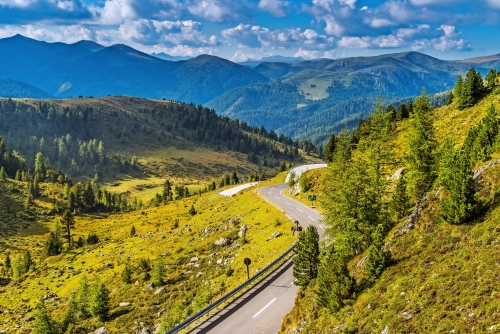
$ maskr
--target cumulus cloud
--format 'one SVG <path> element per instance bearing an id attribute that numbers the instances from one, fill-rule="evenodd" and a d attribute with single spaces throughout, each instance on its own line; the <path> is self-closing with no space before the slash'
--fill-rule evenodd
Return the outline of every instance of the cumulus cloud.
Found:
<path id="1" fill-rule="evenodd" d="M 305 50 L 301 48 L 299 48 L 299 49 L 294 55 L 294 57 L 301 57 L 305 59 L 313 59 L 318 58 L 319 54 L 319 52 L 314 50 Z"/>
<path id="2" fill-rule="evenodd" d="M 276 47 L 287 48 L 298 47 L 307 50 L 322 50 L 330 48 L 332 46 L 334 39 L 318 33 L 310 28 L 303 31 L 299 28 L 295 28 L 274 30 L 258 26 L 240 24 L 233 28 L 226 29 L 222 31 L 222 35 L 226 38 L 233 39 L 246 46 L 254 48 L 261 47 Z"/>
<path id="3" fill-rule="evenodd" d="M 95 34 L 89 29 L 85 27 L 77 25 L 59 26 L 40 26 L 29 24 L 25 25 L 5 25 L 0 27 L 0 38 L 10 37 L 17 34 L 22 34 L 22 35 L 33 39 L 51 42 L 57 42 L 74 43 L 83 40 L 95 40 Z"/>
<path id="4" fill-rule="evenodd" d="M 259 9 L 268 12 L 277 17 L 282 17 L 286 16 L 286 12 L 288 5 L 289 7 L 289 3 L 288 1 L 278 0 L 260 0 L 258 4 Z"/>
<path id="5" fill-rule="evenodd" d="M 252 14 L 252 5 L 246 0 L 240 0 L 236 1 L 228 0 L 187 0 L 185 1 L 187 9 L 191 14 L 209 21 L 218 23 L 229 22 L 247 22 L 251 20 Z"/>
<path id="6" fill-rule="evenodd" d="M 92 18 L 92 13 L 88 6 L 79 0 L 0 0 L 0 11 L 1 23 L 6 24 L 26 24 L 43 21 L 47 24 L 53 23 L 62 24 L 75 24 L 80 20 Z"/>

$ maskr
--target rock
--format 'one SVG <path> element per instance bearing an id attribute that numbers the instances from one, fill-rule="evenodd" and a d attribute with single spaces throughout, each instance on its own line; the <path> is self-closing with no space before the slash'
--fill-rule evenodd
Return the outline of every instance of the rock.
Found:
<path id="1" fill-rule="evenodd" d="M 266 239 L 266 241 L 269 241 L 278 237 L 282 236 L 282 233 L 280 232 L 276 232 L 272 234 L 270 238 Z"/>
<path id="2" fill-rule="evenodd" d="M 57 294 L 53 292 L 50 292 L 46 294 L 42 297 L 43 300 L 47 300 L 51 299 L 58 298 Z"/>
<path id="3" fill-rule="evenodd" d="M 144 288 L 147 290 L 153 290 L 153 284 L 151 284 L 153 283 L 149 284 Z"/>
<path id="4" fill-rule="evenodd" d="M 197 257 L 192 257 L 190 260 L 190 262 L 198 262 L 199 260 L 199 258 Z"/>
<path id="5" fill-rule="evenodd" d="M 112 269 L 114 268 L 114 264 L 112 263 L 105 263 L 107 264 L 103 264 L 101 267 L 101 268 L 106 269 Z"/>
<path id="6" fill-rule="evenodd" d="M 406 222 L 397 229 L 392 238 L 396 236 L 401 236 L 409 232 L 414 229 L 415 225 L 419 218 L 423 209 L 425 209 L 428 205 L 427 194 L 420 200 L 418 200 L 415 208 L 406 221 Z"/>
<path id="7" fill-rule="evenodd" d="M 165 287 L 161 287 L 157 289 L 154 293 L 154 295 L 158 295 L 164 291 Z"/>
<path id="8" fill-rule="evenodd" d="M 227 246 L 231 244 L 231 240 L 230 239 L 221 237 L 220 239 L 214 242 L 214 245 L 219 246 Z"/>
<path id="9" fill-rule="evenodd" d="M 241 238 L 246 234 L 247 230 L 248 230 L 252 227 L 244 224 L 240 227 L 239 233 L 238 231 L 238 236 Z"/>
<path id="10" fill-rule="evenodd" d="M 109 332 L 109 330 L 105 327 L 104 326 L 99 328 L 93 333 L 98 334 L 108 334 Z"/>
<path id="11" fill-rule="evenodd" d="M 404 169 L 405 168 L 401 168 L 399 169 L 392 174 L 388 179 L 391 180 L 399 180 L 401 176 Z"/>
<path id="12" fill-rule="evenodd" d="M 0 330 L 0 334 L 6 334 L 7 332 L 7 330 Z"/>
<path id="13" fill-rule="evenodd" d="M 216 263 L 218 264 L 222 264 L 223 260 L 222 259 L 218 259 Z"/>
<path id="14" fill-rule="evenodd" d="M 238 225 L 240 222 L 238 218 L 230 218 L 228 222 L 231 224 L 236 225 Z"/>
<path id="15" fill-rule="evenodd" d="M 144 327 L 141 329 L 136 331 L 136 334 L 151 334 L 151 330 L 149 328 L 145 327 Z"/>
<path id="16" fill-rule="evenodd" d="M 381 334 L 388 334 L 389 332 L 389 328 L 390 327 L 386 326 L 385 327 L 381 332 Z"/>
<path id="17" fill-rule="evenodd" d="M 483 172 L 488 169 L 494 166 L 495 165 L 500 163 L 500 160 L 496 160 L 496 161 L 491 162 L 484 166 L 474 171 L 473 172 L 473 179 L 476 181 Z"/>
<path id="18" fill-rule="evenodd" d="M 196 278 L 198 278 L 202 276 L 204 274 L 202 272 L 198 272 L 196 276 Z"/>
<path id="19" fill-rule="evenodd" d="M 32 316 L 29 316 L 25 318 L 24 321 L 27 322 L 31 322 L 35 320 L 36 319 Z"/>
<path id="20" fill-rule="evenodd" d="M 119 303 L 119 306 L 122 307 L 126 307 L 131 305 L 131 303 L 129 302 L 123 302 Z"/>

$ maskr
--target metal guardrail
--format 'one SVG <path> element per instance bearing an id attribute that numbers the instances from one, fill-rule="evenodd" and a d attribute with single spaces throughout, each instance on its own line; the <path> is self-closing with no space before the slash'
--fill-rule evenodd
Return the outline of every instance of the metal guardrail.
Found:
<path id="1" fill-rule="evenodd" d="M 176 325 L 171 329 L 163 333 L 166 334 L 173 334 L 187 327 L 195 322 L 219 306 L 223 303 L 227 301 L 247 287 L 259 278 L 270 269 L 277 264 L 293 251 L 297 243 L 294 243 L 293 245 L 276 259 L 260 271 L 240 285 L 228 293 L 199 311 L 182 322 Z"/>

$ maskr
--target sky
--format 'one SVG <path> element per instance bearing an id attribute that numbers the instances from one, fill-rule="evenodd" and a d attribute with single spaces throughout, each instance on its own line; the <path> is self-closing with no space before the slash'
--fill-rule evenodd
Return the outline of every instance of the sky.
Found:
<path id="1" fill-rule="evenodd" d="M 342 58 L 354 56 L 366 56 L 407 51 L 418 51 L 443 59 L 461 59 L 500 53 L 500 0 L 0 0 L 0 39 L 19 34 L 42 41 L 72 43 L 82 40 L 91 40 L 106 46 L 122 43 L 147 53 L 162 52 L 176 56 L 196 56 L 200 54 L 210 54 L 239 62 L 269 56 L 279 55 L 309 59 L 318 58 Z"/>

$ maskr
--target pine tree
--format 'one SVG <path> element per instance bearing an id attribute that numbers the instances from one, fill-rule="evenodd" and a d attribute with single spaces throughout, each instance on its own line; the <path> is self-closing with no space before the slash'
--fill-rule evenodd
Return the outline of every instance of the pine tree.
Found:
<path id="1" fill-rule="evenodd" d="M 164 183 L 163 187 L 162 198 L 164 202 L 167 202 L 172 200 L 172 186 L 169 179 L 167 179 Z"/>
<path id="2" fill-rule="evenodd" d="M 324 151 L 324 158 L 325 162 L 330 163 L 333 161 L 333 156 L 335 152 L 336 148 L 336 138 L 335 134 L 332 134 L 329 139 L 329 140 L 325 146 Z"/>
<path id="3" fill-rule="evenodd" d="M 457 101 L 457 104 L 459 109 L 463 109 L 464 107 L 464 84 L 462 75 L 460 74 L 457 80 L 456 84 L 454 88 L 454 95 Z"/>
<path id="4" fill-rule="evenodd" d="M 26 250 L 23 255 L 22 262 L 22 274 L 24 274 L 28 272 L 34 265 L 33 258 L 32 260 L 31 253 L 27 250 Z"/>
<path id="5" fill-rule="evenodd" d="M 288 177 L 288 181 L 287 183 L 290 188 L 291 188 L 295 185 L 296 181 L 296 174 L 294 170 L 293 170 L 289 172 Z"/>
<path id="6" fill-rule="evenodd" d="M 153 276 L 153 282 L 155 286 L 162 286 L 164 283 L 163 277 L 165 271 L 163 259 L 161 256 L 158 256 L 155 263 L 155 268 Z"/>
<path id="7" fill-rule="evenodd" d="M 129 234 L 131 236 L 129 237 L 134 237 L 136 235 L 136 231 L 135 226 L 132 226 Z"/>
<path id="8" fill-rule="evenodd" d="M 463 152 L 456 152 L 453 159 L 450 161 L 452 165 L 447 167 L 450 174 L 446 178 L 445 188 L 448 192 L 447 196 L 441 199 L 441 210 L 440 214 L 443 220 L 455 224 L 459 224 L 464 223 L 473 218 L 477 210 L 479 203 L 474 185 L 474 181 L 472 177 L 472 171 L 469 160 Z"/>
<path id="9" fill-rule="evenodd" d="M 454 97 L 453 92 L 454 91 L 450 91 L 450 92 L 447 98 L 446 105 L 451 105 L 453 102 Z"/>
<path id="10" fill-rule="evenodd" d="M 319 245 L 319 235 L 315 226 L 310 224 L 305 232 L 300 234 L 298 242 L 295 248 L 296 255 L 293 259 L 294 266 L 293 267 L 293 275 L 296 279 L 294 284 L 301 286 L 307 286 L 311 280 L 316 278 L 318 273 L 319 259 L 320 252 Z"/>
<path id="11" fill-rule="evenodd" d="M 282 160 L 281 164 L 280 165 L 280 172 L 283 172 L 287 170 L 287 165 L 285 160 Z"/>
<path id="12" fill-rule="evenodd" d="M 318 305 L 319 305 L 328 309 L 333 313 L 339 311 L 352 297 L 355 287 L 355 280 L 351 277 L 347 267 L 347 259 L 339 253 L 336 253 L 332 250 L 326 257 L 319 267 L 316 292 Z"/>
<path id="13" fill-rule="evenodd" d="M 3 166 L 0 169 L 0 180 L 5 180 L 7 176 L 5 170 Z"/>
<path id="14" fill-rule="evenodd" d="M 53 320 L 46 308 L 44 300 L 41 298 L 37 306 L 37 311 L 35 316 L 35 320 L 33 324 L 33 334 L 59 334 L 57 323 Z"/>
<path id="15" fill-rule="evenodd" d="M 489 87 L 490 89 L 495 86 L 496 82 L 496 79 L 497 73 L 495 69 L 490 69 L 490 70 L 486 76 L 485 79 L 488 89 Z"/>
<path id="16" fill-rule="evenodd" d="M 61 323 L 61 327 L 62 332 L 66 332 L 66 331 L 71 324 L 75 324 L 77 322 L 78 318 L 78 307 L 77 294 L 74 290 L 71 294 L 68 304 L 68 308 Z"/>
<path id="17" fill-rule="evenodd" d="M 122 282 L 126 284 L 130 284 L 132 281 L 132 267 L 128 264 L 126 264 L 124 269 L 122 273 Z"/>
<path id="18" fill-rule="evenodd" d="M 68 210 L 66 210 L 63 214 L 61 218 L 61 223 L 65 229 L 66 233 L 66 237 L 68 245 L 68 249 L 70 247 L 71 243 L 71 231 L 75 226 L 75 221 L 72 213 Z"/>
<path id="19" fill-rule="evenodd" d="M 398 220 L 400 220 L 407 215 L 408 210 L 410 207 L 410 199 L 407 193 L 407 187 L 405 175 L 403 170 L 396 186 L 395 192 L 392 197 L 391 203 L 391 207 L 394 212 Z"/>
<path id="20" fill-rule="evenodd" d="M 391 254 L 384 249 L 385 245 L 384 238 L 384 229 L 383 225 L 379 225 L 373 234 L 372 239 L 372 243 L 368 250 L 368 258 L 366 263 L 365 272 L 365 276 L 368 281 L 372 281 L 377 278 L 382 274 L 384 270 L 389 264 L 391 260 Z"/>
<path id="21" fill-rule="evenodd" d="M 50 232 L 45 242 L 42 257 L 45 258 L 52 256 L 54 256 L 60 254 L 61 250 L 60 248 L 60 244 L 55 235 L 53 232 Z"/>
<path id="22" fill-rule="evenodd" d="M 428 96 L 423 92 L 415 101 L 415 105 L 412 119 L 410 123 L 409 132 L 408 149 L 408 153 L 406 157 L 408 168 L 409 186 L 414 199 L 418 200 L 423 197 L 426 192 L 430 190 L 436 176 L 435 150 L 436 144 L 432 122 L 429 116 L 430 106 Z"/>
<path id="23" fill-rule="evenodd" d="M 188 213 L 192 216 L 196 215 L 197 213 L 196 208 L 195 210 L 194 205 L 192 205 L 191 208 L 190 208 Z"/>
<path id="24" fill-rule="evenodd" d="M 83 276 L 81 280 L 80 279 L 80 283 L 78 291 L 78 317 L 81 319 L 85 319 L 89 317 L 89 285 L 88 280 L 86 276 Z"/>
<path id="25" fill-rule="evenodd" d="M 4 266 L 9 270 L 11 268 L 12 264 L 12 262 L 10 256 L 10 252 L 7 251 L 5 254 Z"/>
<path id="26" fill-rule="evenodd" d="M 98 283 L 94 286 L 89 303 L 89 310 L 91 315 L 95 318 L 101 321 L 105 321 L 109 317 L 110 305 L 109 291 L 103 283 Z"/>

